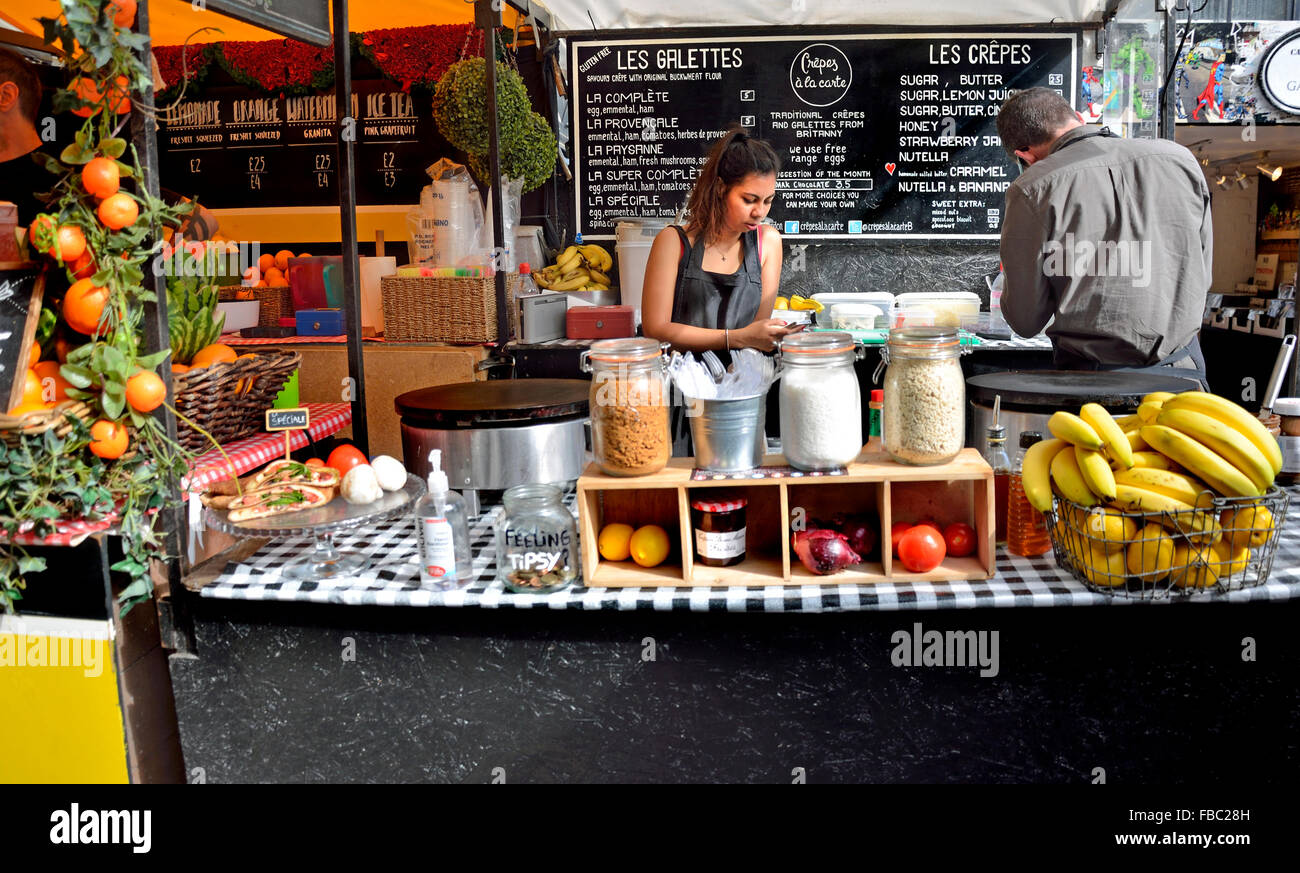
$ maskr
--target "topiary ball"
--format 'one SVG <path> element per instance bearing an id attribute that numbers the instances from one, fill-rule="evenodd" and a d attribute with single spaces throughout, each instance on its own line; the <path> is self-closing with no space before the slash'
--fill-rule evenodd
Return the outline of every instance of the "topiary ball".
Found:
<path id="1" fill-rule="evenodd" d="M 524 178 L 523 192 L 529 192 L 540 187 L 552 177 L 558 155 L 558 143 L 555 135 L 543 116 L 534 111 L 529 116 L 524 126 L 522 135 L 512 147 L 503 151 L 500 165 L 501 173 L 508 178 Z M 479 182 L 491 185 L 489 161 L 486 154 L 469 153 L 468 167 Z"/>
<path id="2" fill-rule="evenodd" d="M 471 58 L 453 64 L 438 82 L 433 97 L 433 114 L 440 133 L 452 145 L 468 153 L 486 153 L 489 149 L 489 138 L 486 93 L 486 61 L 482 58 Z M 521 137 L 530 107 L 525 85 L 518 73 L 497 60 L 497 117 L 500 147 L 503 153 Z"/>

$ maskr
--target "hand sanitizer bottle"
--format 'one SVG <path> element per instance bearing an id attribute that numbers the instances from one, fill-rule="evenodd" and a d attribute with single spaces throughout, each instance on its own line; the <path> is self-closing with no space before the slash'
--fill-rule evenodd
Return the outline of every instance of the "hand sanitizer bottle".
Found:
<path id="1" fill-rule="evenodd" d="M 440 450 L 434 449 L 429 454 L 431 471 L 428 477 L 428 493 L 418 501 L 414 510 L 419 544 L 419 557 L 421 585 L 446 590 L 462 587 L 472 582 L 472 564 L 466 508 L 464 500 L 458 493 L 449 490 L 448 477 L 441 469 Z"/>

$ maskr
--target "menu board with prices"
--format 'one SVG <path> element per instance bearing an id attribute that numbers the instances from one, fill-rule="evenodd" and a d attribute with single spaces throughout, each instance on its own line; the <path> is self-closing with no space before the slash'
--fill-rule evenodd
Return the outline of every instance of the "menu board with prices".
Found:
<path id="1" fill-rule="evenodd" d="M 928 33 L 621 40 L 576 38 L 571 44 L 576 229 L 588 240 L 612 239 L 618 218 L 635 217 L 672 220 L 683 208 L 712 143 L 735 121 L 775 147 L 783 163 L 769 216 L 787 238 L 824 239 L 903 238 L 998 239 L 1004 191 L 1019 173 L 1016 163 L 1002 150 L 995 119 L 1002 101 L 1016 90 L 1045 85 L 1077 104 L 1079 32 L 1069 31 Z"/>
<path id="2" fill-rule="evenodd" d="M 180 103 L 160 126 L 159 135 L 163 186 L 191 196 L 210 208 L 251 207 L 324 206 L 338 204 L 340 118 L 335 93 L 283 97 L 259 95 L 240 89 L 214 90 L 210 95 Z M 427 95 L 422 100 L 383 80 L 354 82 L 351 111 L 342 129 L 354 138 L 357 197 L 360 204 L 408 205 L 418 202 L 420 189 L 429 181 L 424 169 L 448 150 L 436 132 Z"/>

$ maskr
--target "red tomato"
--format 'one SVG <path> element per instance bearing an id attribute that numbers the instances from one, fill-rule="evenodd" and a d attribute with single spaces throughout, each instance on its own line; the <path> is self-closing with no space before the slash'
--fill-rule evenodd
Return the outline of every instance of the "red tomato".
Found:
<path id="1" fill-rule="evenodd" d="M 322 467 L 326 464 L 321 459 L 313 457 L 308 459 L 304 462 L 306 466 L 313 467 Z"/>
<path id="2" fill-rule="evenodd" d="M 927 572 L 939 566 L 946 554 L 945 542 L 941 534 L 930 525 L 917 525 L 903 535 L 898 544 L 899 559 L 907 570 L 914 572 Z"/>
<path id="3" fill-rule="evenodd" d="M 934 530 L 942 536 L 942 528 L 932 519 L 926 518 L 915 523 L 915 526 L 928 526 Z"/>
<path id="4" fill-rule="evenodd" d="M 361 451 L 351 444 L 341 444 L 331 452 L 326 462 L 326 466 L 333 468 L 342 476 L 356 466 L 368 464 L 368 459 Z"/>
<path id="5" fill-rule="evenodd" d="M 891 544 L 894 557 L 898 557 L 898 550 L 900 539 L 913 525 L 906 522 L 894 522 L 891 527 Z"/>
<path id="6" fill-rule="evenodd" d="M 943 534 L 948 554 L 957 557 L 963 557 L 972 554 L 976 548 L 976 532 L 970 525 L 963 523 L 954 523 L 945 528 Z"/>

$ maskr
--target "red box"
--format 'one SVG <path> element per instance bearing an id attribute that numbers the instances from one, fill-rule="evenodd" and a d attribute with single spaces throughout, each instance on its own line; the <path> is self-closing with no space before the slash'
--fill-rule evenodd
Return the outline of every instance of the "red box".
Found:
<path id="1" fill-rule="evenodd" d="M 587 306 L 569 307 L 566 316 L 566 336 L 570 339 L 598 339 L 632 337 L 636 335 L 633 307 L 622 305 L 609 305 L 607 306 Z"/>

